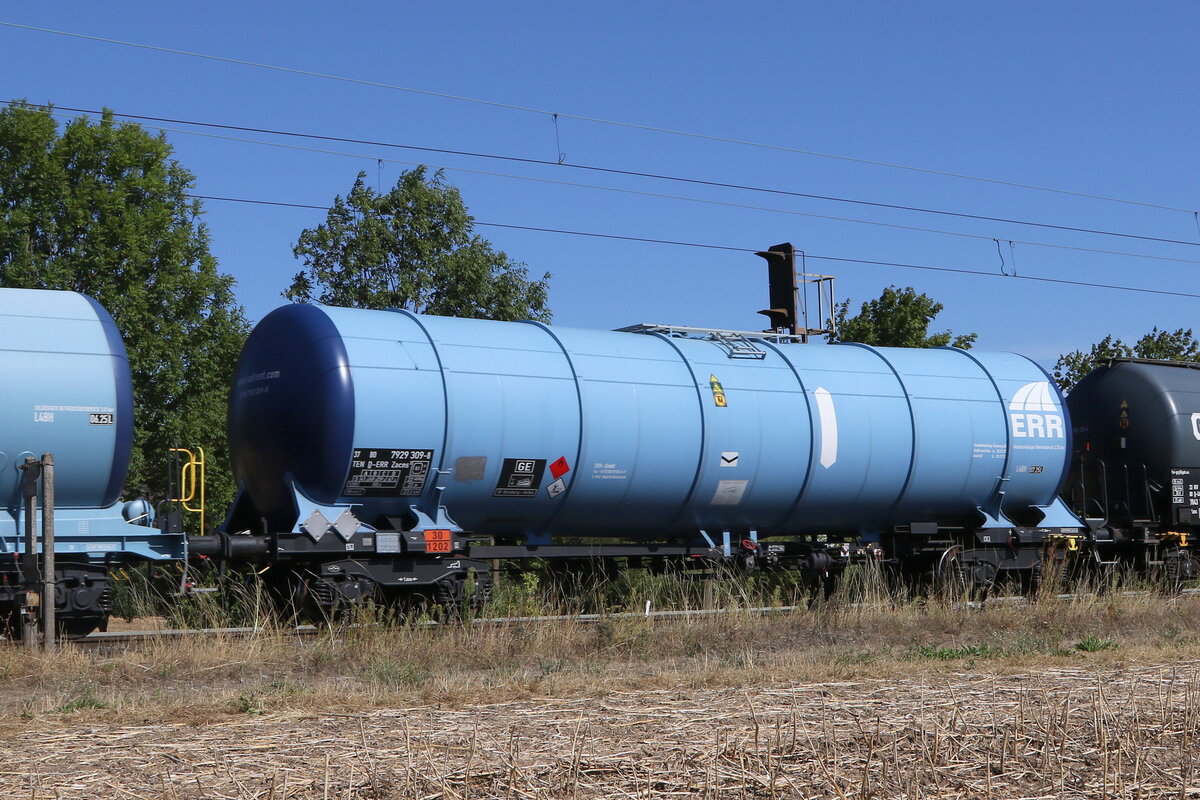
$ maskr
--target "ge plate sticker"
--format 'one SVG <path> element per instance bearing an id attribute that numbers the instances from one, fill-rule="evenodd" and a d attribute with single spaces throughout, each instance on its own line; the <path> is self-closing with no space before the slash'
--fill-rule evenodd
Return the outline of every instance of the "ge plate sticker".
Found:
<path id="1" fill-rule="evenodd" d="M 354 497 L 415 497 L 421 495 L 431 470 L 434 451 L 430 449 L 406 449 L 362 448 L 353 450 L 351 464 L 343 495 Z"/>
<path id="2" fill-rule="evenodd" d="M 501 498 L 529 498 L 536 497 L 546 466 L 546 459 L 506 459 L 503 463 L 493 496 Z"/>
<path id="3" fill-rule="evenodd" d="M 741 503 L 748 484 L 748 480 L 720 480 L 710 504 L 716 506 L 737 505 Z"/>

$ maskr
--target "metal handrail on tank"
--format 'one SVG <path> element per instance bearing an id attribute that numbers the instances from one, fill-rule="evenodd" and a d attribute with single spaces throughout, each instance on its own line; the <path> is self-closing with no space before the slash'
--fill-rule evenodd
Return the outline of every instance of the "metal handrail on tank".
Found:
<path id="1" fill-rule="evenodd" d="M 749 331 L 726 329 L 694 327 L 653 323 L 639 323 L 614 329 L 618 332 L 643 333 L 656 333 L 671 337 L 705 339 L 718 341 L 720 337 L 734 337 L 751 340 L 759 340 L 775 343 L 803 343 L 805 337 L 800 334 L 792 334 L 773 331 Z"/>
<path id="2" fill-rule="evenodd" d="M 1145 464 L 1120 463 L 1117 474 L 1110 473 L 1109 466 L 1103 459 L 1091 458 L 1079 462 L 1073 470 L 1071 497 L 1073 508 L 1084 519 L 1101 521 L 1101 527 L 1112 520 L 1114 509 L 1121 509 L 1119 524 L 1130 525 L 1141 523 L 1155 524 L 1159 521 L 1149 477 L 1149 471 Z M 1101 498 L 1096 498 L 1090 488 L 1097 487 Z M 1100 511 L 1103 516 L 1096 516 L 1094 509 Z M 1115 501 L 1112 495 L 1115 491 Z"/>
<path id="3" fill-rule="evenodd" d="M 1149 472 L 1144 464 L 1131 465 L 1141 469 L 1141 500 L 1143 505 L 1135 508 L 1134 499 L 1134 482 L 1130 474 L 1130 464 L 1123 462 L 1122 467 L 1125 495 L 1125 501 L 1131 523 L 1144 522 L 1157 523 L 1157 515 L 1155 511 L 1149 485 Z"/>
<path id="4" fill-rule="evenodd" d="M 1143 479 L 1142 483 L 1144 491 L 1146 507 L 1148 514 L 1147 518 L 1156 525 L 1160 520 L 1160 516 L 1152 493 L 1161 489 L 1161 485 L 1157 490 L 1152 487 L 1148 468 L 1144 463 L 1139 465 L 1143 474 Z"/>
<path id="5" fill-rule="evenodd" d="M 180 503 L 183 509 L 199 514 L 199 534 L 206 534 L 205 519 L 206 488 L 205 477 L 205 457 L 203 448 L 197 447 L 195 452 L 187 448 L 171 447 L 170 452 L 185 455 L 188 460 L 180 466 L 179 497 L 170 497 L 171 501 Z"/>
<path id="6" fill-rule="evenodd" d="M 1099 525 L 1091 526 L 1095 528 L 1102 527 L 1108 523 L 1110 515 L 1109 509 L 1107 464 L 1101 459 L 1090 458 L 1077 462 L 1072 469 L 1070 496 L 1072 510 L 1082 518 L 1089 521 L 1099 521 Z M 1089 487 L 1098 487 L 1099 499 L 1089 491 Z"/>
<path id="7" fill-rule="evenodd" d="M 1137 517 L 1132 502 L 1132 492 L 1129 473 L 1129 465 L 1126 461 L 1121 464 L 1121 476 L 1123 492 L 1124 506 L 1131 525 Z"/>

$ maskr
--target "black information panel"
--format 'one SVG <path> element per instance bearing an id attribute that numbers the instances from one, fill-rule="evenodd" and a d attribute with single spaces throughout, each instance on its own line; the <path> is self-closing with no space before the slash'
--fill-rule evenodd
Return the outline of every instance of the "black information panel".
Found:
<path id="1" fill-rule="evenodd" d="M 416 497 L 422 493 L 431 470 L 434 451 L 426 449 L 415 450 L 382 448 L 353 449 L 350 469 L 343 493 L 345 496 L 398 497 Z"/>
<path id="2" fill-rule="evenodd" d="M 546 459 L 504 459 L 500 474 L 493 496 L 507 498 L 529 498 L 536 497 L 546 465 Z"/>
<path id="3" fill-rule="evenodd" d="M 1172 468 L 1170 472 L 1171 492 L 1172 505 L 1177 506 L 1200 507 L 1200 470 L 1187 468 Z"/>

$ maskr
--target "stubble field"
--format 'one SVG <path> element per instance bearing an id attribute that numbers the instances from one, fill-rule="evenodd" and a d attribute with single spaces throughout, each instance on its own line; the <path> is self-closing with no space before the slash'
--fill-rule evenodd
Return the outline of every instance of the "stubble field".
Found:
<path id="1" fill-rule="evenodd" d="M 355 798 L 929 798 L 1200 797 L 1200 598 L 1116 595 L 1078 600 L 1045 599 L 1035 604 L 825 605 L 811 611 L 763 618 L 740 614 L 665 622 L 624 619 L 589 625 L 562 622 L 502 628 L 337 627 L 303 640 L 270 630 L 249 638 L 143 642 L 111 649 L 71 647 L 51 659 L 12 648 L 0 651 L 0 796 L 34 798 Z"/>

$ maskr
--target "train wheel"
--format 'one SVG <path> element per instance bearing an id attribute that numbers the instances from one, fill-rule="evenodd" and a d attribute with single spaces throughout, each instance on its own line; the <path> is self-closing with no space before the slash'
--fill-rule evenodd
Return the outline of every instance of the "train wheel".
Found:
<path id="1" fill-rule="evenodd" d="M 838 600 L 835 596 L 840 585 L 841 573 L 828 572 L 804 581 L 805 591 L 809 599 L 807 607 L 811 610 L 823 605 L 837 602 Z"/>
<path id="2" fill-rule="evenodd" d="M 492 585 L 490 576 L 485 573 L 479 573 L 472 571 L 470 575 L 455 575 L 446 577 L 434 583 L 434 602 L 441 607 L 450 618 L 460 618 L 466 613 L 480 611 L 490 598 Z"/>
<path id="3" fill-rule="evenodd" d="M 450 618 L 456 618 L 462 614 L 463 599 L 465 595 L 465 578 L 458 576 L 452 576 L 437 581 L 434 585 L 434 601 Z"/>
<path id="4" fill-rule="evenodd" d="M 1028 593 L 1031 598 L 1044 597 L 1051 597 L 1067 593 L 1070 588 L 1071 580 L 1070 562 L 1063 558 L 1056 558 L 1054 550 L 1049 550 L 1030 570 L 1028 576 Z"/>
<path id="5" fill-rule="evenodd" d="M 247 590 L 256 593 L 261 592 L 273 617 L 285 626 L 308 621 L 303 602 L 308 594 L 302 579 L 297 573 L 280 569 L 271 571 L 265 575 L 256 575 L 254 579 L 258 585 L 246 584 Z"/>
<path id="6" fill-rule="evenodd" d="M 952 545 L 941 554 L 933 570 L 933 582 L 931 594 L 936 597 L 952 600 L 961 599 L 967 595 L 970 588 L 970 579 L 969 572 L 962 558 L 963 549 L 961 545 Z"/>
<path id="7" fill-rule="evenodd" d="M 984 600 L 992 589 L 997 577 L 997 571 L 995 565 L 985 558 L 973 557 L 965 554 L 962 545 L 953 545 L 945 550 L 939 558 L 933 573 L 933 595 L 948 600 L 958 600 L 967 599 Z"/>
<path id="8" fill-rule="evenodd" d="M 80 639 L 97 630 L 107 630 L 109 616 L 104 614 L 95 614 L 91 615 L 78 615 L 66 617 L 56 617 L 56 630 L 59 638 L 69 640 Z M 18 610 L 6 615 L 0 623 L 2 637 L 17 640 L 21 639 L 23 635 L 22 617 Z"/>
<path id="9" fill-rule="evenodd" d="M 1163 572 L 1165 591 L 1172 593 L 1178 593 L 1190 582 L 1200 579 L 1200 560 L 1187 551 L 1179 550 L 1164 554 L 1163 563 Z"/>
<path id="10" fill-rule="evenodd" d="M 405 591 L 397 595 L 392 604 L 401 621 L 408 623 L 418 622 L 429 615 L 435 606 L 434 598 L 428 592 L 410 591 Z"/>
<path id="11" fill-rule="evenodd" d="M 376 583 L 361 575 L 331 577 L 307 572 L 295 572 L 290 575 L 287 586 L 289 594 L 285 601 L 286 606 L 292 613 L 296 622 L 306 622 L 317 625 L 327 625 L 344 619 L 351 609 L 364 606 L 376 598 Z"/>
<path id="12" fill-rule="evenodd" d="M 821 588 L 824 601 L 829 601 L 838 589 L 840 581 L 840 573 L 828 572 L 821 577 Z"/>

